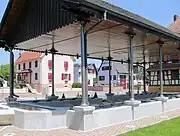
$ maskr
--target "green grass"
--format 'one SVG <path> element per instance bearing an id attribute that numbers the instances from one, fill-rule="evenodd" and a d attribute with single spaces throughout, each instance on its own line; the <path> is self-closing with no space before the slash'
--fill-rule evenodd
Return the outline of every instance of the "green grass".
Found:
<path id="1" fill-rule="evenodd" d="M 153 125 L 149 127 L 142 128 L 128 133 L 120 135 L 121 136 L 180 136 L 180 117 L 167 121 L 154 125 Z"/>

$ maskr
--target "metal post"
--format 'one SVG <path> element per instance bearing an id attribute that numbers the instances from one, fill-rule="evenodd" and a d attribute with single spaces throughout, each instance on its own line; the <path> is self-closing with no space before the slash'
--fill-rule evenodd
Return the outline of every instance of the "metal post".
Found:
<path id="1" fill-rule="evenodd" d="M 52 95 L 50 96 L 55 96 L 54 91 L 55 87 L 53 86 L 55 85 L 54 78 L 54 50 L 53 52 L 54 46 L 54 41 L 55 31 L 53 31 L 52 34 Z"/>
<path id="2" fill-rule="evenodd" d="M 9 98 L 13 98 L 14 90 L 14 54 L 11 48 L 10 50 L 10 93 Z"/>
<path id="3" fill-rule="evenodd" d="M 86 42 L 87 35 L 85 33 L 85 27 L 86 23 L 82 23 L 82 21 L 80 25 L 81 29 L 80 31 L 81 35 L 81 68 L 82 84 L 82 101 L 81 106 L 87 106 L 89 105 L 88 98 L 88 88 L 87 73 L 87 40 Z"/>
<path id="4" fill-rule="evenodd" d="M 163 97 L 163 73 L 162 60 L 162 45 L 159 45 L 159 50 L 160 64 L 160 89 L 161 97 Z"/>
<path id="5" fill-rule="evenodd" d="M 111 81 L 112 80 L 111 71 L 111 63 L 110 50 L 109 53 L 109 58 L 108 56 L 109 62 L 109 94 L 113 93 L 112 92 L 112 88 L 111 90 L 112 86 Z"/>
<path id="6" fill-rule="evenodd" d="M 52 55 L 52 93 L 50 97 L 49 98 L 49 99 L 54 100 L 58 99 L 58 96 L 55 96 L 55 81 L 54 79 L 55 75 L 54 77 L 55 72 L 54 67 L 55 63 L 53 62 L 55 61 L 54 56 L 56 52 L 58 52 L 54 47 L 55 33 L 55 31 L 52 31 L 52 47 L 50 51 Z"/>
<path id="7" fill-rule="evenodd" d="M 131 53 L 128 53 L 128 81 L 129 83 L 128 82 L 129 95 L 131 94 L 130 85 L 131 80 L 129 79 L 131 79 L 130 72 L 130 59 L 129 58 L 130 58 L 129 54 Z"/>
<path id="8" fill-rule="evenodd" d="M 133 64 L 134 60 L 133 55 L 133 43 L 134 45 L 133 41 L 134 35 L 130 34 L 129 36 L 130 44 L 130 52 L 129 50 L 130 54 L 130 86 L 131 96 L 131 100 L 134 100 L 134 83 L 133 80 L 134 82 L 133 76 L 134 72 L 133 74 L 134 70 L 133 72 Z"/>
<path id="9" fill-rule="evenodd" d="M 143 53 L 144 57 L 143 55 L 144 62 L 143 65 L 144 63 L 143 70 L 143 83 L 144 87 L 142 88 L 144 88 L 144 92 L 146 92 L 146 69 L 145 65 L 146 67 L 145 56 L 144 50 Z"/>
<path id="10" fill-rule="evenodd" d="M 110 30 L 108 30 L 108 42 L 107 40 L 108 44 L 108 58 L 107 56 L 109 63 L 109 94 L 112 94 L 112 86 L 111 82 L 112 78 L 111 73 L 111 58 L 112 60 L 111 56 L 110 45 Z"/>

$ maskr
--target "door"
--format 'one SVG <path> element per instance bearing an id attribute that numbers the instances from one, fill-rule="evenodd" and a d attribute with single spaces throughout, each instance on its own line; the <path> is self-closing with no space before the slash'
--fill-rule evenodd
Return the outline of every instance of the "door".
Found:
<path id="1" fill-rule="evenodd" d="M 124 88 L 122 89 L 127 89 L 127 85 L 125 84 L 127 84 L 126 80 L 126 76 L 124 75 L 120 75 L 120 86 Z"/>

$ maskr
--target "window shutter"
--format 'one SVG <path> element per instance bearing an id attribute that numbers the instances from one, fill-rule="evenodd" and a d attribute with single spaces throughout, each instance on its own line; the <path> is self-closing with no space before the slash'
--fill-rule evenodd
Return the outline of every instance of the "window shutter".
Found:
<path id="1" fill-rule="evenodd" d="M 48 60 L 48 67 L 51 68 L 52 68 L 52 60 Z"/>
<path id="2" fill-rule="evenodd" d="M 48 73 L 48 80 L 52 80 L 52 73 Z"/>
<path id="3" fill-rule="evenodd" d="M 71 80 L 71 74 L 69 74 L 69 80 Z"/>
<path id="4" fill-rule="evenodd" d="M 64 74 L 62 74 L 62 80 L 64 80 Z"/>
<path id="5" fill-rule="evenodd" d="M 68 62 L 66 61 L 64 61 L 64 69 L 67 70 L 68 70 Z"/>

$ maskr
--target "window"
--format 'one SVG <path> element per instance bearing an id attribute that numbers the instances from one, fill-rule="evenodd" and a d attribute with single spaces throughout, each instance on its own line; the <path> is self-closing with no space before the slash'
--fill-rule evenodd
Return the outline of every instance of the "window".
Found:
<path id="1" fill-rule="evenodd" d="M 164 72 L 163 70 L 163 80 L 165 80 L 166 75 L 167 77 L 167 72 L 169 72 L 165 70 Z M 160 80 L 160 72 L 158 70 L 157 75 L 157 80 Z"/>
<path id="2" fill-rule="evenodd" d="M 29 69 L 31 69 L 31 62 L 29 62 Z"/>
<path id="3" fill-rule="evenodd" d="M 104 71 L 109 70 L 109 66 L 104 66 L 103 68 L 102 66 L 102 71 Z M 111 65 L 110 67 L 110 71 L 112 69 Z"/>
<path id="4" fill-rule="evenodd" d="M 133 66 L 134 74 L 137 74 L 138 72 L 138 66 Z"/>
<path id="5" fill-rule="evenodd" d="M 113 75 L 113 80 L 116 80 L 116 75 Z"/>
<path id="6" fill-rule="evenodd" d="M 48 60 L 48 66 L 50 70 L 52 67 L 52 60 Z"/>
<path id="7" fill-rule="evenodd" d="M 52 73 L 48 73 L 48 80 L 52 80 Z"/>
<path id="8" fill-rule="evenodd" d="M 99 76 L 99 81 L 104 81 L 105 80 L 105 76 Z"/>
<path id="9" fill-rule="evenodd" d="M 35 80 L 38 80 L 38 73 L 35 73 Z"/>
<path id="10" fill-rule="evenodd" d="M 35 67 L 38 67 L 38 61 L 35 61 Z"/>
<path id="11" fill-rule="evenodd" d="M 62 74 L 62 80 L 68 80 L 69 78 L 69 74 Z"/>
<path id="12" fill-rule="evenodd" d="M 120 79 L 125 79 L 125 76 L 124 75 L 120 75 Z"/>
<path id="13" fill-rule="evenodd" d="M 21 65 L 19 63 L 18 65 L 18 70 L 22 69 L 21 68 Z"/>
<path id="14" fill-rule="evenodd" d="M 172 63 L 179 63 L 179 60 L 172 60 Z"/>
<path id="15" fill-rule="evenodd" d="M 171 70 L 171 80 L 179 80 L 179 70 Z"/>
<path id="16" fill-rule="evenodd" d="M 68 62 L 66 61 L 64 61 L 64 69 L 67 70 L 68 70 Z"/>
<path id="17" fill-rule="evenodd" d="M 26 64 L 24 62 L 23 64 L 23 70 L 27 69 L 26 68 Z"/>

